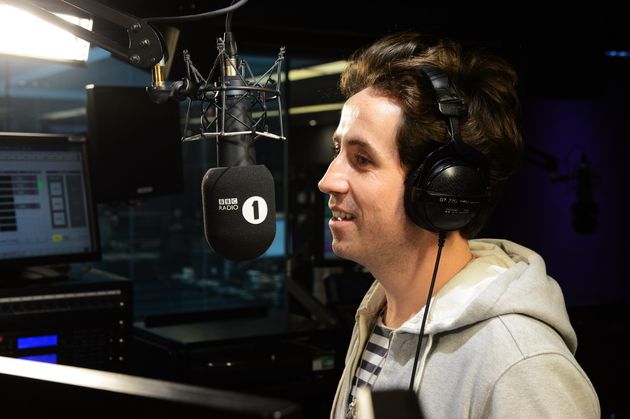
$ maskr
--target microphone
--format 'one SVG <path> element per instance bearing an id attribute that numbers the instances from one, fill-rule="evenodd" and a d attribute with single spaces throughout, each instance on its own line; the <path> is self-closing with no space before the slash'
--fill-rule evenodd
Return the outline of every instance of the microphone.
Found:
<path id="1" fill-rule="evenodd" d="M 239 261 L 253 259 L 263 254 L 273 241 L 276 232 L 275 215 L 275 195 L 273 177 L 267 168 L 262 165 L 219 167 L 209 169 L 204 176 L 201 185 L 205 235 L 208 245 L 215 251 L 227 259 Z"/>
<path id="2" fill-rule="evenodd" d="M 373 391 L 366 387 L 362 387 L 357 390 L 358 407 L 357 414 L 357 419 L 422 419 L 423 417 L 416 393 L 410 390 L 400 389 L 394 389 Z M 392 406 L 396 406 L 396 409 L 392 410 Z"/>
<path id="3" fill-rule="evenodd" d="M 215 251 L 229 260 L 246 260 L 258 257 L 270 246 L 275 236 L 275 194 L 273 177 L 265 166 L 256 164 L 256 160 L 252 137 L 253 128 L 252 107 L 255 99 L 247 90 L 248 84 L 245 78 L 238 73 L 237 60 L 237 47 L 229 27 L 230 14 L 227 16 L 225 38 L 225 57 L 219 83 L 224 88 L 217 93 L 218 105 L 222 112 L 217 122 L 219 129 L 225 134 L 218 143 L 218 161 L 228 167 L 218 167 L 209 169 L 204 176 L 201 184 L 204 219 L 204 233 L 209 246 Z"/>
<path id="4" fill-rule="evenodd" d="M 597 229 L 597 221 L 598 205 L 594 202 L 592 194 L 592 173 L 586 155 L 582 152 L 581 162 L 577 170 L 576 179 L 577 177 L 577 201 L 571 206 L 572 214 L 572 225 L 575 231 L 580 234 L 593 234 Z"/>
<path id="5" fill-rule="evenodd" d="M 275 236 L 275 194 L 273 177 L 266 167 L 257 165 L 254 142 L 261 137 L 279 140 L 287 140 L 283 133 L 281 95 L 279 89 L 282 73 L 281 69 L 285 48 L 281 47 L 277 59 L 270 69 L 260 76 L 254 76 L 246 61 L 238 59 L 236 43 L 231 30 L 232 8 L 226 14 L 226 25 L 223 39 L 217 38 L 218 55 L 208 76 L 204 77 L 194 64 L 187 50 L 183 50 L 187 76 L 167 87 L 161 72 L 155 70 L 153 87 L 147 89 L 153 101 L 162 102 L 171 98 L 189 101 L 182 143 L 207 139 L 215 139 L 217 143 L 217 167 L 208 169 L 203 178 L 201 186 L 204 222 L 204 233 L 209 246 L 220 255 L 230 260 L 247 260 L 260 256 L 271 244 Z M 189 126 L 193 101 L 201 102 L 200 132 L 193 133 Z M 269 132 L 268 105 L 276 101 L 280 135 Z M 271 78 L 275 71 L 276 79 Z"/>
<path id="6" fill-rule="evenodd" d="M 231 31 L 227 28 L 224 36 L 225 50 L 227 57 L 224 61 L 221 87 L 225 85 L 225 90 L 219 93 L 221 100 L 220 108 L 224 111 L 218 121 L 219 128 L 226 133 L 234 133 L 247 131 L 252 132 L 253 123 L 252 110 L 251 110 L 256 98 L 246 90 L 249 86 L 243 75 L 238 73 L 238 65 L 237 46 Z M 240 134 L 222 138 L 219 149 L 220 151 L 219 160 L 228 166 L 240 166 L 256 164 L 255 152 L 251 134 Z M 228 21 L 225 26 L 230 26 Z"/>

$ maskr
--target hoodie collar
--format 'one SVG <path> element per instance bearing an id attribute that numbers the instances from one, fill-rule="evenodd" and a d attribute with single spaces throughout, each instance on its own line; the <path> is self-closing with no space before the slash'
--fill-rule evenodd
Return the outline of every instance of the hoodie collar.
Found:
<path id="1" fill-rule="evenodd" d="M 561 289 L 555 280 L 547 276 L 545 264 L 541 256 L 531 250 L 510 241 L 494 239 L 469 240 L 470 249 L 475 258 L 446 284 L 431 301 L 431 306 L 425 332 L 430 335 L 462 327 L 505 314 L 518 313 L 538 319 L 555 329 L 563 338 L 571 350 L 575 352 L 577 340 L 567 314 Z M 366 294 L 357 312 L 357 321 L 362 316 L 372 319 L 385 301 L 385 294 L 381 285 L 376 281 Z M 398 328 L 399 332 L 419 333 L 424 308 Z"/>

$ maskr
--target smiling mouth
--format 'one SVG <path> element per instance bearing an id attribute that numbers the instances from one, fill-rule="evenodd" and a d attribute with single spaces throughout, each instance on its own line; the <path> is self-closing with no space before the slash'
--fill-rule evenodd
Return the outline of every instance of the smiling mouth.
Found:
<path id="1" fill-rule="evenodd" d="M 336 221 L 346 221 L 353 220 L 354 218 L 355 217 L 351 214 L 340 211 L 332 211 L 332 219 Z"/>

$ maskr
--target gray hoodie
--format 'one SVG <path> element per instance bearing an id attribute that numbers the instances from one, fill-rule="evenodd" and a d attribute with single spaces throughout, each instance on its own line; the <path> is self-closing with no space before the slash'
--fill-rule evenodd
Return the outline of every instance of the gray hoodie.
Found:
<path id="1" fill-rule="evenodd" d="M 543 259 L 535 252 L 509 241 L 486 239 L 469 241 L 474 259 L 445 285 L 432 299 L 414 384 L 424 418 L 601 418 L 597 395 L 588 378 L 574 358 L 577 340 L 568 318 L 562 293 L 556 281 L 547 276 Z M 376 281 L 367 293 L 357 311 L 355 325 L 346 358 L 346 365 L 337 390 L 331 414 L 332 419 L 344 419 L 352 379 L 378 312 L 386 299 L 382 287 Z M 373 390 L 408 388 L 424 308 L 391 334 L 388 355 L 374 384 Z M 397 407 L 392 406 L 393 418 Z"/>

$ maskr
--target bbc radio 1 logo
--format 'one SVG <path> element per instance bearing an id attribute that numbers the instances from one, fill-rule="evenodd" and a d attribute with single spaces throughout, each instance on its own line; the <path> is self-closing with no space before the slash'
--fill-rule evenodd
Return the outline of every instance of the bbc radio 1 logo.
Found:
<path id="1" fill-rule="evenodd" d="M 242 207 L 242 214 L 246 221 L 252 224 L 260 224 L 267 218 L 268 212 L 268 207 L 265 199 L 259 196 L 252 196 L 245 200 Z M 221 199 L 218 199 L 219 211 L 234 211 L 239 210 L 238 199 L 236 198 L 225 198 Z"/>
<path id="2" fill-rule="evenodd" d="M 238 202 L 238 198 L 219 198 L 218 200 L 219 210 L 222 211 L 238 210 L 239 209 Z"/>

